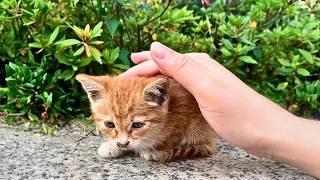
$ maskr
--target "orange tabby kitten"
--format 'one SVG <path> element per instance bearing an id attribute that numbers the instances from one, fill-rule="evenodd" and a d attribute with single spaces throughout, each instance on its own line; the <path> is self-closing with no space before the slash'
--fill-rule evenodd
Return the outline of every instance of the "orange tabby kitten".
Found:
<path id="1" fill-rule="evenodd" d="M 82 85 L 88 95 L 91 105 L 92 112 L 97 126 L 107 138 L 106 142 L 102 143 L 98 150 L 100 156 L 109 158 L 113 157 L 117 157 L 128 151 L 135 151 L 142 157 L 148 160 L 165 161 L 195 157 L 206 157 L 211 155 L 215 152 L 216 136 L 214 132 L 209 126 L 201 114 L 198 106 L 192 95 L 174 80 L 160 76 L 152 78 L 132 77 L 116 77 L 112 78 L 108 76 L 92 76 L 80 74 L 75 77 Z"/>

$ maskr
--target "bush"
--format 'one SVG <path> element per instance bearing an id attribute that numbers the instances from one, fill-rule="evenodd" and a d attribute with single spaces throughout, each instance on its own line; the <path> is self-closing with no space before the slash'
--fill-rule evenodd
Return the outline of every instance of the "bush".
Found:
<path id="1" fill-rule="evenodd" d="M 134 51 L 147 50 L 153 41 L 159 41 L 181 52 L 204 52 L 209 54 L 256 90 L 293 112 L 308 117 L 313 116 L 319 108 L 320 96 L 320 19 L 320 6 L 313 0 L 303 2 L 299 1 L 275 0 L 246 0 L 230 1 L 218 0 L 206 8 L 197 2 L 184 1 L 176 2 L 171 0 L 161 1 L 112 0 L 108 1 L 94 0 L 58 0 L 54 1 L 44 0 L 28 0 L 24 1 L 4 0 L 0 3 L 0 61 L 1 65 L 0 94 L 1 110 L 7 113 L 7 123 L 13 123 L 22 117 L 30 121 L 29 125 L 38 124 L 43 124 L 43 130 L 48 133 L 48 127 L 55 125 L 63 125 L 71 119 L 83 119 L 89 112 L 87 99 L 79 85 L 74 79 L 74 75 L 80 72 L 92 74 L 118 74 L 132 66 L 128 55 Z"/>

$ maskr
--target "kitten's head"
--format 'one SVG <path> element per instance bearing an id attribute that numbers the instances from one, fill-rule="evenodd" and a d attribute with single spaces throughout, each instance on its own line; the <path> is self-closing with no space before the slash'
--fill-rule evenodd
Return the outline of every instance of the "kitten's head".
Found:
<path id="1" fill-rule="evenodd" d="M 108 137 L 109 141 L 120 148 L 137 151 L 151 149 L 155 147 L 161 140 L 164 136 L 165 124 L 163 120 L 166 116 L 167 112 L 169 95 L 169 80 L 163 77 L 147 78 L 136 77 L 128 78 L 122 78 L 118 77 L 112 78 L 108 76 L 91 76 L 80 74 L 75 77 L 82 85 L 87 93 L 90 102 L 93 115 L 94 115 L 95 123 L 102 132 Z"/>

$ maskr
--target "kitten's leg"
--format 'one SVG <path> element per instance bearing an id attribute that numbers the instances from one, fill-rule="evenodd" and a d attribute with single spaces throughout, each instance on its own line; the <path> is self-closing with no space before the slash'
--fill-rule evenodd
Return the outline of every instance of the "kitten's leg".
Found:
<path id="1" fill-rule="evenodd" d="M 172 149 L 164 151 L 158 151 L 153 154 L 152 155 L 153 160 L 158 161 L 164 162 L 179 159 L 186 159 L 196 157 L 208 157 L 213 154 L 215 153 L 215 146 L 206 144 L 202 144 L 204 145 L 183 146 L 178 146 Z"/>
<path id="2" fill-rule="evenodd" d="M 98 155 L 101 157 L 110 158 L 114 158 L 119 156 L 123 154 L 124 152 L 115 145 L 109 142 L 103 142 L 98 149 Z"/>

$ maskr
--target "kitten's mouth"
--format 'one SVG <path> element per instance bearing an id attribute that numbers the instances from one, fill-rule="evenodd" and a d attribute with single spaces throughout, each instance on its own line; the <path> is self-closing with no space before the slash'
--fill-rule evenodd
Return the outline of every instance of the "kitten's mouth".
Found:
<path id="1" fill-rule="evenodd" d="M 129 147 L 119 147 L 120 150 L 127 151 L 131 150 L 131 148 Z"/>
<path id="2" fill-rule="evenodd" d="M 120 150 L 127 151 L 131 150 L 133 148 L 129 145 L 123 146 L 119 146 L 118 144 L 118 147 Z"/>

